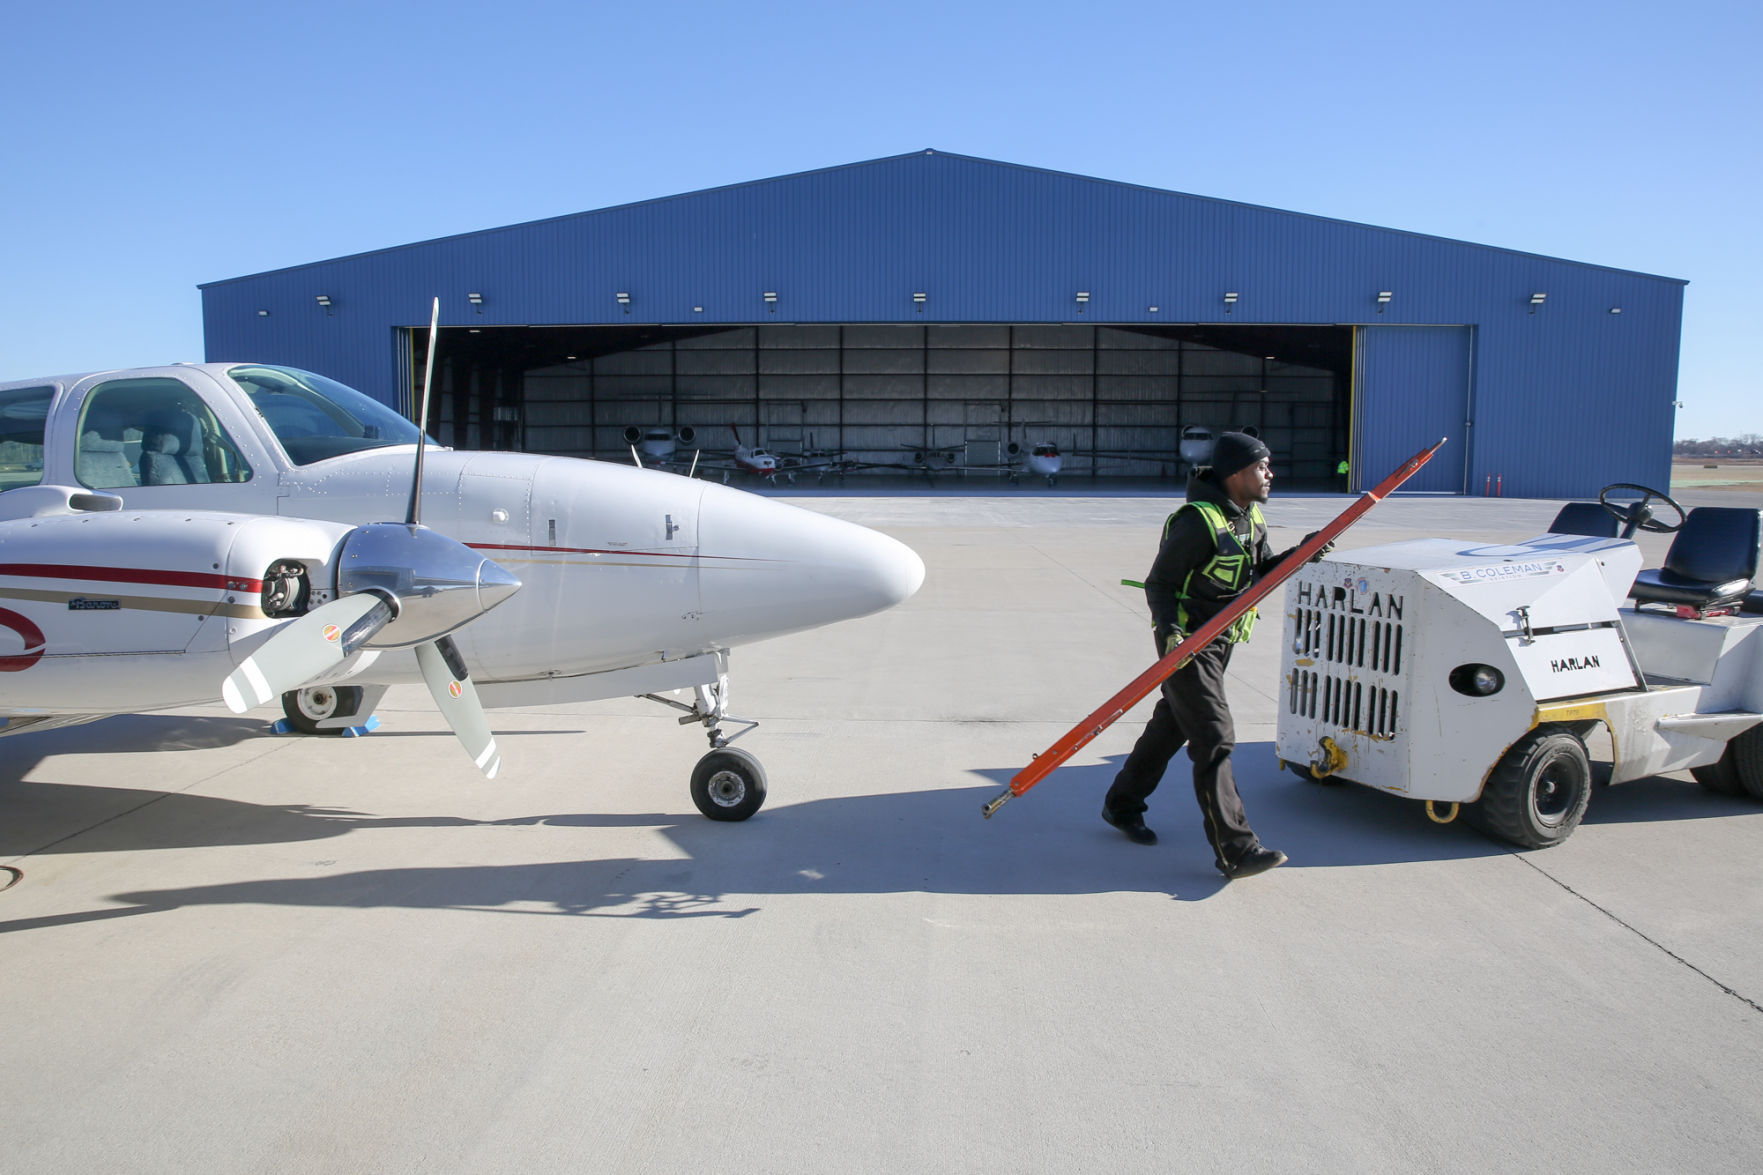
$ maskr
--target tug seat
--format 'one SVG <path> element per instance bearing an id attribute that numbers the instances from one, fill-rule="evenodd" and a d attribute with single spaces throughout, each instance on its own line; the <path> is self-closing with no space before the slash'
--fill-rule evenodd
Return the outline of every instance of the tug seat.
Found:
<path id="1" fill-rule="evenodd" d="M 1638 606 L 1653 603 L 1706 610 L 1744 605 L 1755 584 L 1763 542 L 1763 511 L 1725 507 L 1699 507 L 1691 510 L 1673 539 L 1661 569 L 1640 571 L 1629 594 Z"/>

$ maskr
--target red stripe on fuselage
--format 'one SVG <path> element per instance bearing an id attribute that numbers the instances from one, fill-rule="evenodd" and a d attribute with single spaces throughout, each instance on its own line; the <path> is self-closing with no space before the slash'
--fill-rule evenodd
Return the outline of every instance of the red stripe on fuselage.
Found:
<path id="1" fill-rule="evenodd" d="M 227 591 L 261 592 L 264 583 L 259 579 L 237 578 L 209 572 L 193 572 L 80 565 L 29 564 L 0 563 L 0 576 L 11 576 L 170 586 Z"/>
<path id="2" fill-rule="evenodd" d="M 726 556 L 708 555 L 691 552 L 679 552 L 621 549 L 573 548 L 508 544 L 475 544 L 465 544 L 472 550 L 517 552 L 633 556 L 646 556 L 660 558 L 695 559 L 758 562 L 778 562 L 776 560 L 747 556 Z"/>

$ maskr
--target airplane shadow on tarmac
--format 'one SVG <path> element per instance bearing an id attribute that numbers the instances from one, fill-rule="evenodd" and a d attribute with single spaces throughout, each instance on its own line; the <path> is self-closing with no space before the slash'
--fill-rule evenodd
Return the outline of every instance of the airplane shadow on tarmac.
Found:
<path id="1" fill-rule="evenodd" d="M 0 933 L 211 905 L 254 904 L 310 907 L 444 909 L 554 916 L 741 917 L 762 911 L 764 895 L 931 893 L 1003 895 L 1074 895 L 1119 892 L 1163 893 L 1179 901 L 1205 900 L 1227 884 L 1212 869 L 1184 759 L 1173 764 L 1146 817 L 1162 838 L 1157 846 L 1133 846 L 1099 819 L 1100 801 L 1118 763 L 1066 768 L 986 821 L 979 809 L 1001 789 L 1015 768 L 977 771 L 996 782 L 985 786 L 837 797 L 767 807 L 746 824 L 720 824 L 691 813 L 555 814 L 496 821 L 441 818 L 381 819 L 332 810 L 273 808 L 260 836 L 228 832 L 214 843 L 256 843 L 412 824 L 439 827 L 660 828 L 687 855 L 680 859 L 607 858 L 499 865 L 409 867 L 110 894 L 117 907 L 0 922 Z M 1486 857 L 1514 851 L 1460 824 L 1430 824 L 1419 804 L 1355 786 L 1322 787 L 1254 764 L 1272 762 L 1269 743 L 1239 748 L 1239 777 L 1252 823 L 1265 842 L 1289 852 L 1291 869 L 1382 865 Z M 1598 791 L 1589 823 L 1739 814 L 1756 807 L 1706 794 L 1694 785 L 1661 779 Z M 238 804 L 234 817 L 248 819 L 252 805 Z"/>
<path id="2" fill-rule="evenodd" d="M 110 786 L 56 782 L 53 778 L 26 778 L 51 774 L 41 766 L 57 756 L 224 748 L 260 738 L 279 739 L 262 719 L 163 715 L 116 715 L 97 723 L 22 734 L 6 742 L 0 765 L 0 860 L 51 851 L 109 852 L 214 846 L 292 843 L 340 836 L 359 829 L 405 827 L 447 827 L 478 823 L 451 817 L 381 818 L 347 808 L 291 804 L 260 804 L 186 791 L 158 791 L 156 777 L 145 773 L 118 782 L 134 786 Z M 452 739 L 450 731 L 408 733 Z M 141 819 L 118 819 L 151 808 Z"/>
<path id="3" fill-rule="evenodd" d="M 230 746 L 267 734 L 268 721 L 251 717 L 223 718 L 160 713 L 113 715 L 86 723 L 40 730 L 27 729 L 5 739 L 5 766 L 0 769 L 0 779 L 20 778 L 35 763 L 54 755 L 88 753 L 127 753 L 151 750 L 182 750 L 211 749 Z"/>

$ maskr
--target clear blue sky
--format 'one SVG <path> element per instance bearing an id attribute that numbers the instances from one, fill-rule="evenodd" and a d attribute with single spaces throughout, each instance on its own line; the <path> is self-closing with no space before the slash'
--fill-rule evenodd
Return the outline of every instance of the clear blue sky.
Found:
<path id="1" fill-rule="evenodd" d="M 1712 0 L 1672 6 L 1619 0 L 1448 5 L 1270 0 L 1055 3 L 708 3 L 392 0 L 349 4 L 168 0 L 161 4 L 9 0 L 4 9 L 0 288 L 0 379 L 203 357 L 197 284 L 396 244 L 922 149 L 937 149 L 1687 279 L 1677 436 L 1763 434 L 1758 322 L 1763 322 L 1763 256 L 1756 209 L 1763 204 L 1763 4 Z"/>

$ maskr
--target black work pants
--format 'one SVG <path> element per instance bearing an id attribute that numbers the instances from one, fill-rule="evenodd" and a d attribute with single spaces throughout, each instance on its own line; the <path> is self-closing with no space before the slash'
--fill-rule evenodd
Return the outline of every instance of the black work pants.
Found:
<path id="1" fill-rule="evenodd" d="M 1194 787 L 1207 834 L 1221 867 L 1232 865 L 1256 842 L 1236 786 L 1230 758 L 1234 745 L 1234 727 L 1225 696 L 1225 675 L 1233 646 L 1221 639 L 1205 647 L 1165 681 L 1152 716 L 1107 793 L 1104 805 L 1115 818 L 1129 819 L 1146 811 L 1146 800 L 1157 787 L 1170 760 L 1186 745 L 1193 764 Z"/>

